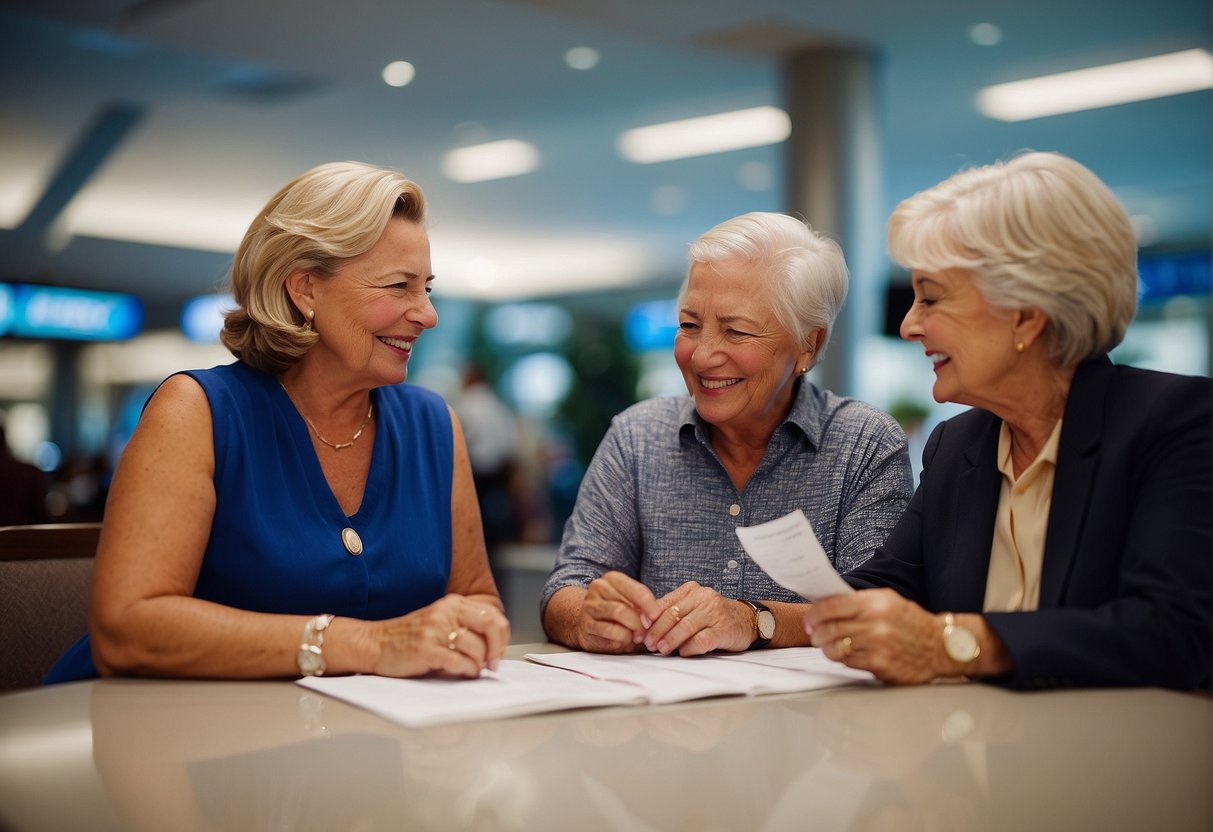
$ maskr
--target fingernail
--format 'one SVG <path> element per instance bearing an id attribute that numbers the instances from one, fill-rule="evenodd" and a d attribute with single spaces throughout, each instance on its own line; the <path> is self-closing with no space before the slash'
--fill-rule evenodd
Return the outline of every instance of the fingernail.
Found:
<path id="1" fill-rule="evenodd" d="M 811 623 L 806 620 L 804 623 L 804 629 L 807 635 L 812 635 L 813 629 Z"/>
<path id="2" fill-rule="evenodd" d="M 641 617 L 641 621 L 644 627 L 648 628 L 652 625 L 652 621 L 646 615 L 642 614 Z"/>

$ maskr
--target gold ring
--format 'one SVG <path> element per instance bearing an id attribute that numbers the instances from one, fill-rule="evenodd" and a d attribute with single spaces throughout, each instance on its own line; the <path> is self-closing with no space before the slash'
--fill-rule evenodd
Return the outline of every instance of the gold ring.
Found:
<path id="1" fill-rule="evenodd" d="M 674 615 L 676 621 L 681 621 L 681 612 L 679 606 L 676 604 L 672 606 L 671 605 L 670 610 Z"/>
<path id="2" fill-rule="evenodd" d="M 851 655 L 853 651 L 853 641 L 850 636 L 846 636 L 839 640 L 840 650 L 842 656 L 846 657 Z"/>
<path id="3" fill-rule="evenodd" d="M 448 635 L 448 645 L 447 645 L 450 650 L 456 650 L 456 642 L 458 635 L 458 630 L 452 630 Z"/>

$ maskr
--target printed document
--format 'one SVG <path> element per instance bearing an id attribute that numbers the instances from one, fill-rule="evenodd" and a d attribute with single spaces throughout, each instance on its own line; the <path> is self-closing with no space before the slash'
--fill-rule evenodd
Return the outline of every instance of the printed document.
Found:
<path id="1" fill-rule="evenodd" d="M 854 591 L 835 571 L 814 533 L 810 522 L 801 510 L 797 509 L 783 517 L 750 527 L 737 527 L 736 533 L 745 551 L 775 581 L 810 601 Z"/>
<path id="2" fill-rule="evenodd" d="M 414 727 L 499 718 L 578 708 L 672 703 L 717 696 L 802 692 L 850 685 L 877 684 L 872 674 L 832 662 L 816 647 L 765 650 L 688 658 L 654 655 L 607 655 L 576 652 L 527 654 L 528 661 L 502 660 L 497 671 L 484 671 L 478 679 L 423 678 L 401 679 L 370 675 L 302 677 L 297 684 L 367 710 L 399 724 Z"/>

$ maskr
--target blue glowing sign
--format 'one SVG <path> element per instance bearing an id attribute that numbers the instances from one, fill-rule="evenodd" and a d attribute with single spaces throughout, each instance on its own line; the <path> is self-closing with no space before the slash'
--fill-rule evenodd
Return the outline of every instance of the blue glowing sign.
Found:
<path id="1" fill-rule="evenodd" d="M 122 340 L 130 338 L 139 332 L 143 321 L 143 304 L 132 295 L 23 284 L 0 284 L 0 334 L 30 338 L 84 340 Z"/>
<path id="2" fill-rule="evenodd" d="M 640 303 L 632 307 L 625 316 L 624 327 L 625 338 L 629 347 L 636 352 L 647 352 L 652 350 L 672 348 L 678 329 L 677 301 L 674 299 Z"/>
<path id="3" fill-rule="evenodd" d="M 1139 257 L 1138 266 L 1140 280 L 1139 287 L 1139 301 L 1144 305 L 1163 300 L 1178 295 L 1197 295 L 1210 293 L 1210 255 L 1208 251 L 1179 254 L 1161 254 L 1143 255 Z"/>
<path id="4" fill-rule="evenodd" d="M 181 315 L 181 329 L 189 340 L 207 343 L 217 342 L 223 326 L 223 314 L 238 307 L 234 299 L 230 294 L 214 294 L 193 297 L 184 304 Z"/>

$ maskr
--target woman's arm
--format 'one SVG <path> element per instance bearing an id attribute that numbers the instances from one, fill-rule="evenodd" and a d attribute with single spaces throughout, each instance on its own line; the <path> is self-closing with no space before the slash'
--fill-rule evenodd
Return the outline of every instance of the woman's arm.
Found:
<path id="1" fill-rule="evenodd" d="M 115 471 L 97 555 L 90 618 L 94 660 L 102 675 L 133 674 L 172 676 L 260 677 L 295 674 L 295 656 L 308 616 L 274 616 L 242 611 L 191 597 L 207 544 L 216 503 L 211 413 L 206 395 L 194 379 L 177 374 L 164 382 L 152 397 Z M 353 670 L 359 664 L 346 635 L 354 623 L 339 618 L 330 630 L 325 658 L 333 670 Z"/>
<path id="2" fill-rule="evenodd" d="M 194 379 L 179 374 L 168 379 L 153 396 L 116 470 L 97 556 L 90 619 L 94 660 L 102 675 L 133 674 L 178 677 L 259 678 L 297 675 L 296 657 L 308 616 L 250 612 L 191 597 L 209 538 L 216 504 L 211 413 L 205 393 Z M 508 629 L 490 580 L 487 593 L 474 592 L 483 586 L 473 577 L 466 580 L 474 597 L 449 596 L 404 617 L 372 622 L 338 616 L 325 631 L 324 656 L 328 673 L 375 672 L 383 675 L 412 676 L 435 670 L 472 677 L 498 657 L 497 643 L 508 641 Z M 460 536 L 460 552 L 469 551 L 466 531 Z M 466 499 L 466 485 L 452 489 Z M 458 633 L 452 649 L 449 633 Z"/>

